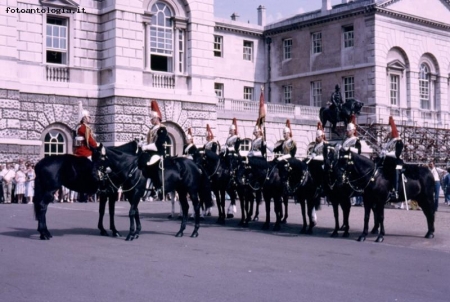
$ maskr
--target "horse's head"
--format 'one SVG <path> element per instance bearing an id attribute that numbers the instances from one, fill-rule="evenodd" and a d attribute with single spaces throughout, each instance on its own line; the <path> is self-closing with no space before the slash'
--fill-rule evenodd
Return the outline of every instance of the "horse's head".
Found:
<path id="1" fill-rule="evenodd" d="M 359 115 L 361 112 L 361 110 L 364 105 L 364 103 L 358 100 L 354 99 L 350 99 L 349 101 L 351 102 L 351 114 L 355 114 Z"/>

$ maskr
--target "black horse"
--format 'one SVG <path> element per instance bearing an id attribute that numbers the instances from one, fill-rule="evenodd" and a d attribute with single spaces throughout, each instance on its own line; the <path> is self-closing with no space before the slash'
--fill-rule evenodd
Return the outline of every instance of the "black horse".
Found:
<path id="1" fill-rule="evenodd" d="M 152 164 L 148 164 L 153 155 L 158 155 L 154 152 L 144 152 L 139 157 L 139 167 L 143 172 L 146 177 L 151 179 L 156 188 L 164 186 L 165 192 L 172 192 L 177 191 L 180 203 L 183 211 L 183 215 L 180 230 L 177 232 L 176 237 L 182 237 L 185 229 L 188 218 L 189 204 L 187 198 L 188 193 L 193 205 L 195 213 L 195 226 L 191 237 L 197 237 L 200 224 L 200 201 L 208 208 L 212 206 L 211 191 L 210 183 L 207 175 L 204 175 L 193 161 L 184 157 L 167 157 L 159 160 Z"/>
<path id="2" fill-rule="evenodd" d="M 91 194 L 96 193 L 99 187 L 99 177 L 93 172 L 97 170 L 94 163 L 87 158 L 68 154 L 63 155 L 54 155 L 43 158 L 35 165 L 35 193 L 33 200 L 35 216 L 38 221 L 38 231 L 42 240 L 49 240 L 52 236 L 47 227 L 46 219 L 46 215 L 48 204 L 54 201 L 54 193 L 62 186 L 74 191 L 82 193 Z"/>
<path id="3" fill-rule="evenodd" d="M 145 193 L 147 180 L 143 175 L 142 171 L 138 167 L 138 159 L 141 152 L 136 141 L 131 142 L 118 147 L 105 148 L 100 146 L 98 152 L 93 152 L 93 162 L 99 162 L 100 169 L 106 172 L 102 180 L 104 184 L 103 189 L 99 191 L 100 199 L 100 209 L 99 228 L 101 230 L 106 201 L 109 197 L 110 221 L 111 229 L 114 235 L 120 235 L 115 228 L 114 221 L 114 208 L 115 202 L 118 198 L 118 192 L 123 193 L 130 204 L 129 216 L 130 222 L 129 232 L 126 238 L 127 241 L 138 238 L 141 230 L 141 226 L 138 207 L 140 201 Z M 101 235 L 106 235 L 104 230 Z"/>
<path id="4" fill-rule="evenodd" d="M 347 99 L 345 103 L 342 105 L 342 109 L 337 117 L 336 108 L 322 107 L 321 106 L 319 114 L 321 122 L 324 128 L 329 120 L 332 126 L 331 131 L 339 136 L 339 134 L 336 130 L 336 126 L 338 122 L 344 122 L 346 127 L 349 121 L 352 114 L 359 115 L 364 104 L 364 103 L 354 99 Z"/>
<path id="5" fill-rule="evenodd" d="M 236 180 L 236 172 L 240 164 L 241 159 L 239 155 L 234 153 L 230 153 L 226 149 L 224 154 L 218 155 L 213 152 L 206 150 L 202 160 L 203 167 L 207 172 L 211 185 L 211 189 L 215 196 L 218 209 L 218 217 L 217 224 L 225 224 L 225 217 L 233 218 L 229 216 L 226 216 L 225 207 L 225 197 L 227 192 L 231 200 L 231 205 L 235 204 L 236 197 L 238 197 L 242 205 L 243 193 L 242 189 L 238 184 Z"/>
<path id="6" fill-rule="evenodd" d="M 283 209 L 282 205 L 284 196 L 286 196 L 283 183 L 280 178 L 279 171 L 277 166 L 279 162 L 276 160 L 268 162 L 250 157 L 249 156 L 248 161 L 245 165 L 240 165 L 237 173 L 239 181 L 246 185 L 249 189 L 257 191 L 258 190 L 262 190 L 262 194 L 265 203 L 266 217 L 265 221 L 262 227 L 263 231 L 270 228 L 270 203 L 273 198 L 274 203 L 274 211 L 276 219 L 273 230 L 278 232 L 281 228 L 283 213 Z M 252 209 L 251 206 L 247 214 L 247 221 L 249 220 L 252 214 Z M 256 213 L 259 213 L 259 204 L 257 203 Z"/>
<path id="7" fill-rule="evenodd" d="M 303 226 L 300 233 L 304 234 L 305 233 L 312 234 L 313 228 L 316 224 L 316 218 L 312 210 L 319 210 L 324 177 L 323 174 L 323 160 L 308 160 L 301 161 L 295 158 L 291 158 L 284 162 L 280 162 L 278 166 L 280 177 L 289 195 L 293 195 L 300 204 L 303 220 Z M 307 214 L 309 221 L 309 227 L 307 222 L 305 205 L 307 205 Z"/>
<path id="8" fill-rule="evenodd" d="M 364 222 L 364 229 L 357 241 L 364 241 L 368 233 L 368 226 L 370 215 L 370 210 L 374 208 L 374 218 L 376 223 L 380 225 L 380 232 L 375 242 L 383 242 L 385 233 L 384 224 L 384 210 L 385 204 L 388 200 L 389 191 L 394 187 L 395 171 L 397 163 L 395 158 L 387 157 L 378 160 L 376 164 L 368 158 L 349 151 L 341 151 L 337 165 L 337 169 L 342 170 L 344 174 L 342 179 L 344 184 L 356 191 L 364 190 L 363 196 L 365 209 Z M 428 230 L 425 236 L 427 238 L 434 238 L 434 222 L 435 218 L 434 199 L 434 179 L 429 169 L 425 167 L 406 163 L 403 167 L 403 176 L 406 178 L 401 182 L 399 190 L 400 201 L 415 200 L 422 209 L 427 220 Z"/>
<path id="9" fill-rule="evenodd" d="M 337 167 L 338 156 L 339 152 L 335 152 L 334 147 L 328 144 L 323 146 L 324 166 L 324 191 L 328 200 L 332 204 L 335 221 L 335 227 L 330 237 L 338 237 L 338 230 L 344 230 L 343 237 L 349 237 L 349 218 L 351 206 L 351 197 L 355 196 L 355 191 L 350 187 L 342 182 L 342 177 L 344 177 L 344 172 Z M 341 207 L 343 214 L 343 223 L 341 227 L 339 227 L 339 206 Z"/>

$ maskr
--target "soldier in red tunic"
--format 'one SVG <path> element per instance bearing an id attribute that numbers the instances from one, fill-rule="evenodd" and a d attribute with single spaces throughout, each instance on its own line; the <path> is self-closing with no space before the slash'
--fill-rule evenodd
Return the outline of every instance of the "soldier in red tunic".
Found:
<path id="1" fill-rule="evenodd" d="M 89 126 L 90 120 L 90 113 L 86 110 L 81 110 L 81 119 L 79 124 L 76 129 L 75 145 L 75 149 L 74 154 L 78 156 L 83 156 L 91 159 L 92 153 L 91 148 L 97 148 L 97 143 L 94 137 L 92 130 Z"/>

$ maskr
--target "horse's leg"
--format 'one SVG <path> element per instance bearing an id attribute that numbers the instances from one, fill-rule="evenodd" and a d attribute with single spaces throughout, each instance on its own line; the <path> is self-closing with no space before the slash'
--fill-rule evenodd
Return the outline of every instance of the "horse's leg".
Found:
<path id="1" fill-rule="evenodd" d="M 351 206 L 351 203 L 350 198 L 347 198 L 342 204 L 341 202 L 341 206 L 343 213 L 343 224 L 341 228 L 344 232 L 342 236 L 343 237 L 349 237 L 349 218 Z"/>
<path id="2" fill-rule="evenodd" d="M 283 214 L 282 213 L 282 196 L 276 196 L 274 199 L 274 211 L 276 216 L 276 220 L 275 224 L 273 228 L 273 231 L 279 231 L 281 228 L 281 219 Z"/>
<path id="3" fill-rule="evenodd" d="M 218 212 L 219 216 L 217 222 L 219 224 L 225 224 L 225 209 L 224 211 L 225 205 L 225 191 L 226 190 L 222 189 L 220 191 L 220 197 L 217 201 L 218 208 Z"/>
<path id="4" fill-rule="evenodd" d="M 133 202 L 135 205 L 135 214 L 136 230 L 134 235 L 134 239 L 138 239 L 142 228 L 140 220 L 140 216 L 138 206 L 141 198 L 137 195 L 135 194 L 132 198 Z"/>
<path id="5" fill-rule="evenodd" d="M 230 190 L 228 193 L 230 197 L 230 204 L 227 210 L 227 218 L 234 218 L 234 214 L 236 211 L 236 194 L 234 190 Z"/>
<path id="6" fill-rule="evenodd" d="M 183 213 L 182 220 L 180 228 L 181 229 L 177 232 L 176 237 L 182 237 L 183 235 L 184 230 L 185 230 L 188 218 L 189 206 L 187 198 L 187 193 L 185 192 L 178 192 L 179 194 L 179 199 Z"/>
<path id="7" fill-rule="evenodd" d="M 133 204 L 133 200 L 129 200 L 130 206 L 129 215 L 130 225 L 129 232 L 126 238 L 126 241 L 129 241 L 134 239 L 135 230 L 135 222 L 136 210 L 136 206 L 137 205 Z"/>
<path id="8" fill-rule="evenodd" d="M 313 233 L 313 229 L 316 224 L 316 218 L 317 220 L 315 209 L 315 199 L 313 198 L 307 198 L 307 211 L 309 222 L 309 226 L 306 232 L 307 234 L 311 234 Z"/>
<path id="9" fill-rule="evenodd" d="M 98 229 L 100 230 L 100 234 L 103 236 L 109 236 L 108 232 L 105 229 L 103 225 L 103 220 L 105 212 L 106 205 L 107 199 L 107 195 L 104 193 L 100 193 L 99 200 L 99 212 Z"/>
<path id="10" fill-rule="evenodd" d="M 288 195 L 284 195 L 282 198 L 283 203 L 285 211 L 284 212 L 284 217 L 282 216 L 280 216 L 284 218 L 280 222 L 284 224 L 287 223 L 288 213 L 288 201 L 289 197 Z M 281 210 L 280 214 L 283 215 L 282 207 L 281 206 Z"/>
<path id="11" fill-rule="evenodd" d="M 241 211 L 241 219 L 238 224 L 238 226 L 242 226 L 243 227 L 245 223 L 247 214 L 247 209 L 246 205 L 248 202 L 247 192 L 246 191 L 243 199 L 238 192 Z"/>
<path id="12" fill-rule="evenodd" d="M 195 221 L 194 231 L 192 232 L 191 237 L 195 238 L 199 236 L 198 232 L 200 225 L 200 202 L 197 193 L 188 194 L 190 195 L 194 209 L 195 217 L 194 219 Z"/>
<path id="13" fill-rule="evenodd" d="M 376 209 L 371 206 L 371 209 L 373 213 L 374 219 L 374 225 L 371 231 L 371 234 L 378 235 L 379 233 L 379 228 L 380 224 L 379 223 L 379 219 L 375 210 Z"/>
<path id="14" fill-rule="evenodd" d="M 268 194 L 264 193 L 265 208 L 266 212 L 266 218 L 265 222 L 262 227 L 263 230 L 268 230 L 270 225 L 270 206 L 271 196 Z"/>
<path id="15" fill-rule="evenodd" d="M 376 210 L 378 214 L 378 216 L 380 227 L 380 232 L 376 240 L 374 241 L 379 242 L 383 242 L 384 240 L 385 231 L 384 226 L 384 206 L 385 202 L 383 201 L 377 203 L 375 211 Z"/>
<path id="16" fill-rule="evenodd" d="M 109 207 L 110 225 L 110 229 L 112 232 L 112 236 L 115 237 L 121 237 L 121 235 L 117 230 L 115 226 L 115 204 L 118 199 L 118 193 L 114 193 L 110 194 L 108 203 Z"/>
<path id="17" fill-rule="evenodd" d="M 173 194 L 169 193 L 171 198 L 170 197 L 171 201 L 171 214 L 168 215 L 168 219 L 172 219 L 175 215 L 175 194 Z"/>
<path id="18" fill-rule="evenodd" d="M 423 212 L 426 217 L 427 221 L 428 230 L 425 236 L 425 238 L 429 239 L 434 238 L 434 233 L 435 229 L 434 224 L 435 220 L 434 201 L 433 199 L 428 200 L 425 198 L 418 198 L 418 203 L 420 207 L 421 207 Z"/>
<path id="19" fill-rule="evenodd" d="M 331 235 L 331 237 L 336 237 L 338 236 L 339 224 L 339 205 L 338 201 L 333 198 L 331 201 L 332 202 L 333 212 L 335 220 L 335 227 Z"/>
<path id="20" fill-rule="evenodd" d="M 366 197 L 364 200 L 364 225 L 362 234 L 359 236 L 358 241 L 365 241 L 368 234 L 369 223 L 370 219 L 370 214 L 372 205 Z M 374 212 L 374 221 L 376 216 Z"/>
<path id="21" fill-rule="evenodd" d="M 305 204 L 305 200 L 303 197 L 297 196 L 297 202 L 301 203 L 300 204 L 302 217 L 303 224 L 302 227 L 300 231 L 300 234 L 305 234 L 307 229 L 308 224 L 307 223 L 306 215 Z M 309 213 L 309 208 L 308 211 Z"/>

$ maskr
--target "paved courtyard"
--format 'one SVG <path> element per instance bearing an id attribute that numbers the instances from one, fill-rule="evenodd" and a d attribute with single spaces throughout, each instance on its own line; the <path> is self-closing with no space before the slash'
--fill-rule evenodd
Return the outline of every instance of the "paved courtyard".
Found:
<path id="1" fill-rule="evenodd" d="M 201 227 L 199 238 L 189 238 L 193 225 L 190 221 L 183 238 L 174 238 L 181 222 L 167 219 L 171 207 L 169 202 L 144 202 L 139 205 L 143 228 L 139 240 L 127 242 L 122 238 L 101 237 L 97 229 L 98 203 L 51 204 L 48 213 L 48 226 L 54 237 L 49 241 L 39 240 L 31 205 L 0 204 L 0 301 L 218 301 L 448 301 L 450 290 L 448 285 L 450 246 L 450 207 L 442 204 L 436 216 L 435 239 L 428 240 L 423 238 L 426 232 L 426 222 L 422 212 L 391 209 L 386 210 L 386 234 L 384 243 L 375 243 L 373 234 L 363 243 L 355 241 L 362 229 L 363 207 L 352 207 L 350 219 L 350 238 L 329 238 L 334 225 L 331 207 L 324 205 L 318 213 L 318 224 L 313 235 L 299 235 L 301 218 L 299 206 L 291 202 L 288 224 L 283 226 L 281 232 L 261 231 L 262 221 L 252 223 L 248 229 L 237 228 L 238 218 L 230 219 L 225 226 L 215 225 L 215 217 L 208 217 Z M 126 236 L 128 228 L 128 203 L 120 201 L 117 205 L 116 226 Z M 261 206 L 261 219 L 265 209 Z M 105 218 L 105 227 L 110 225 Z"/>

